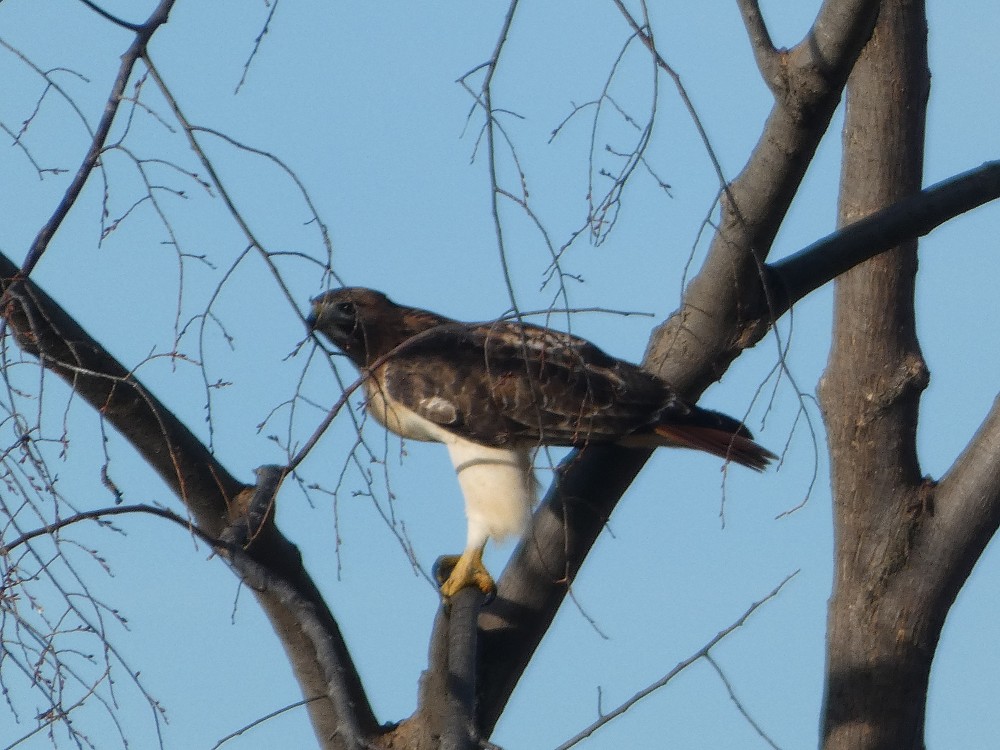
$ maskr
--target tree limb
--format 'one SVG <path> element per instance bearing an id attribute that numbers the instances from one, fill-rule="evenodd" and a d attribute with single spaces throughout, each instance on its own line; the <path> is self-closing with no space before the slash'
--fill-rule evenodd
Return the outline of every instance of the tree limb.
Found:
<path id="1" fill-rule="evenodd" d="M 768 289 L 761 284 L 762 268 L 775 236 L 839 102 L 848 75 L 873 26 L 880 4 L 874 0 L 851 0 L 844 2 L 826 1 L 821 8 L 812 30 L 787 55 L 788 95 L 775 102 L 759 140 L 741 174 L 723 190 L 721 219 L 704 264 L 685 292 L 681 308 L 653 333 L 644 364 L 693 399 L 722 375 L 746 343 L 745 339 L 760 335 L 759 310 L 772 308 Z"/>
<path id="2" fill-rule="evenodd" d="M 998 397 L 980 428 L 938 485 L 933 497 L 934 534 L 927 551 L 928 563 L 925 567 L 941 578 L 937 587 L 947 602 L 953 601 L 989 542 L 1000 528 L 1000 397 Z"/>
<path id="3" fill-rule="evenodd" d="M 305 697 L 330 694 L 332 678 L 340 690 L 350 697 L 358 731 L 374 735 L 378 727 L 336 622 L 303 564 L 298 549 L 281 534 L 268 511 L 261 512 L 261 503 L 272 503 L 276 482 L 263 485 L 267 491 L 259 493 L 235 479 L 201 441 L 169 410 L 34 282 L 20 276 L 19 267 L 0 253 L 0 287 L 4 301 L 0 313 L 23 350 L 38 357 L 43 366 L 59 376 L 121 434 L 185 504 L 201 531 L 216 539 L 250 507 L 252 514 L 248 567 L 243 573 L 266 571 L 270 580 L 282 582 L 260 587 L 254 592 L 285 648 Z M 326 700 L 308 702 L 311 720 L 324 748 L 350 747 L 343 735 L 342 701 Z M 329 675 L 330 653 L 319 653 L 331 648 L 338 667 Z M 304 606 L 311 608 L 309 625 L 301 620 Z M 265 471 L 264 480 L 274 479 Z"/>
<path id="4" fill-rule="evenodd" d="M 775 102 L 758 144 L 740 176 L 729 187 L 723 201 L 723 218 L 704 266 L 688 288 L 682 307 L 654 332 L 643 364 L 669 381 L 682 394 L 696 400 L 707 386 L 719 377 L 742 350 L 744 310 L 760 309 L 761 264 L 839 101 L 845 81 L 873 27 L 879 4 L 874 0 L 825 3 L 809 36 L 789 54 L 789 96 Z M 529 537 L 519 546 L 498 583 L 498 599 L 481 614 L 479 728 L 483 736 L 488 736 L 609 514 L 651 453 L 612 447 L 590 447 L 584 453 L 574 452 L 558 467 L 557 478 L 538 510 Z M 821 69 L 815 54 L 820 50 L 825 54 Z"/>
<path id="5" fill-rule="evenodd" d="M 477 661 L 477 618 L 484 601 L 484 594 L 476 587 L 466 587 L 454 595 L 448 605 L 448 635 L 446 692 L 447 696 L 447 713 L 444 719 L 440 750 L 473 750 L 479 746 L 475 720 Z"/>
<path id="6" fill-rule="evenodd" d="M 782 52 L 776 51 L 761 12 L 758 0 L 737 0 L 738 5 L 747 31 L 756 63 L 763 79 L 777 99 L 787 94 L 787 82 L 783 73 Z"/>
<path id="7" fill-rule="evenodd" d="M 369 746 L 368 741 L 379 729 L 339 628 L 316 591 L 307 589 L 303 591 L 301 581 L 289 581 L 276 574 L 270 562 L 260 563 L 256 555 L 228 545 L 221 550 L 227 554 L 231 566 L 261 601 L 274 623 L 279 616 L 281 622 L 290 622 L 308 642 L 309 649 L 304 656 L 309 662 L 311 671 L 319 671 L 323 680 L 323 691 L 312 694 L 305 693 L 306 684 L 300 679 L 308 707 L 326 702 L 315 700 L 322 694 L 333 707 L 333 716 L 324 715 L 323 725 L 313 721 L 321 747 L 342 750 L 361 750 Z M 294 666 L 300 659 L 292 648 L 303 648 L 300 644 L 282 639 Z M 264 502 L 273 503 L 273 498 Z"/>
<path id="8" fill-rule="evenodd" d="M 30 280 L 20 280 L 21 270 L 5 255 L 0 255 L 0 283 L 4 304 L 0 312 L 22 349 L 39 358 L 43 366 L 58 375 L 128 440 L 142 457 L 189 508 L 197 523 L 206 533 L 217 537 L 229 521 L 230 506 L 245 487 L 222 466 L 195 435 L 50 297 Z"/>
<path id="9" fill-rule="evenodd" d="M 792 304 L 860 263 L 904 242 L 924 236 L 948 220 L 1000 197 L 1000 161 L 993 161 L 935 184 L 844 227 L 801 250 L 769 266 L 766 276 L 772 289 L 776 315 L 783 314 Z"/>

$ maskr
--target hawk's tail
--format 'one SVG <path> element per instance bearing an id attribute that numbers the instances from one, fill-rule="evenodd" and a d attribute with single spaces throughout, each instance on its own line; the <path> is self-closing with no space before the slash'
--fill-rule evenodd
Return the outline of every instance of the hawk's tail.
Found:
<path id="1" fill-rule="evenodd" d="M 690 416 L 690 421 L 657 424 L 653 430 L 664 446 L 685 447 L 703 451 L 758 471 L 763 471 L 777 456 L 754 441 L 750 432 L 738 421 L 720 413 L 695 407 Z"/>

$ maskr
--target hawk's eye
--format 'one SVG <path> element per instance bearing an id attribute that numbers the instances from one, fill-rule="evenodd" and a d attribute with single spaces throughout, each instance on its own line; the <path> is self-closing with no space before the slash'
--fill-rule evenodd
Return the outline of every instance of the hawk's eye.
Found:
<path id="1" fill-rule="evenodd" d="M 356 309 L 353 302 L 339 302 L 334 306 L 337 312 L 345 316 L 349 316 L 354 317 Z"/>

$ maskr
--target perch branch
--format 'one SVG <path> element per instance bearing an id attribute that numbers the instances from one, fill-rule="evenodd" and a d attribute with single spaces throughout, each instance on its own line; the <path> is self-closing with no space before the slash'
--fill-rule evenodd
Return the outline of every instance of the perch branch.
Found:
<path id="1" fill-rule="evenodd" d="M 440 746 L 442 750 L 475 750 L 479 745 L 475 722 L 477 660 L 477 618 L 484 602 L 484 594 L 475 587 L 466 587 L 455 594 L 449 603 L 448 622 L 447 677 L 445 682 L 447 714 L 443 723 L 443 732 Z"/>
<path id="2" fill-rule="evenodd" d="M 809 36 L 789 54 L 789 75 L 813 84 L 792 89 L 799 93 L 775 102 L 759 142 L 742 173 L 724 194 L 722 220 L 703 268 L 689 286 L 682 307 L 654 332 L 643 365 L 671 382 L 679 392 L 694 400 L 726 370 L 742 349 L 739 333 L 745 310 L 767 307 L 760 303 L 762 263 L 835 110 L 848 75 L 874 25 L 880 3 L 874 0 L 824 3 Z M 498 583 L 498 599 L 480 615 L 479 730 L 488 737 L 513 690 L 612 509 L 652 453 L 618 448 L 590 448 L 584 453 L 573 452 L 559 467 L 557 478 L 535 515 L 532 531 L 516 551 Z M 817 55 L 822 52 L 822 75 L 817 75 Z"/>

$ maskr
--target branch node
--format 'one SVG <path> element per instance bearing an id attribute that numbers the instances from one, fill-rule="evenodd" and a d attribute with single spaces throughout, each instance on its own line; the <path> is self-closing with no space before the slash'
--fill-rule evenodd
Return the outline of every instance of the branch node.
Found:
<path id="1" fill-rule="evenodd" d="M 787 72 L 788 55 L 786 50 L 777 50 L 774 46 L 760 9 L 758 0 L 739 0 L 738 4 L 742 15 L 756 63 L 764 81 L 777 100 L 781 100 L 785 98 L 789 88 Z"/>
<path id="2" fill-rule="evenodd" d="M 254 470 L 258 481 L 254 487 L 248 487 L 235 498 L 233 510 L 236 514 L 234 518 L 220 535 L 220 539 L 227 544 L 248 548 L 267 525 L 273 524 L 276 496 L 286 472 L 284 467 L 273 465 L 264 465 Z"/>

